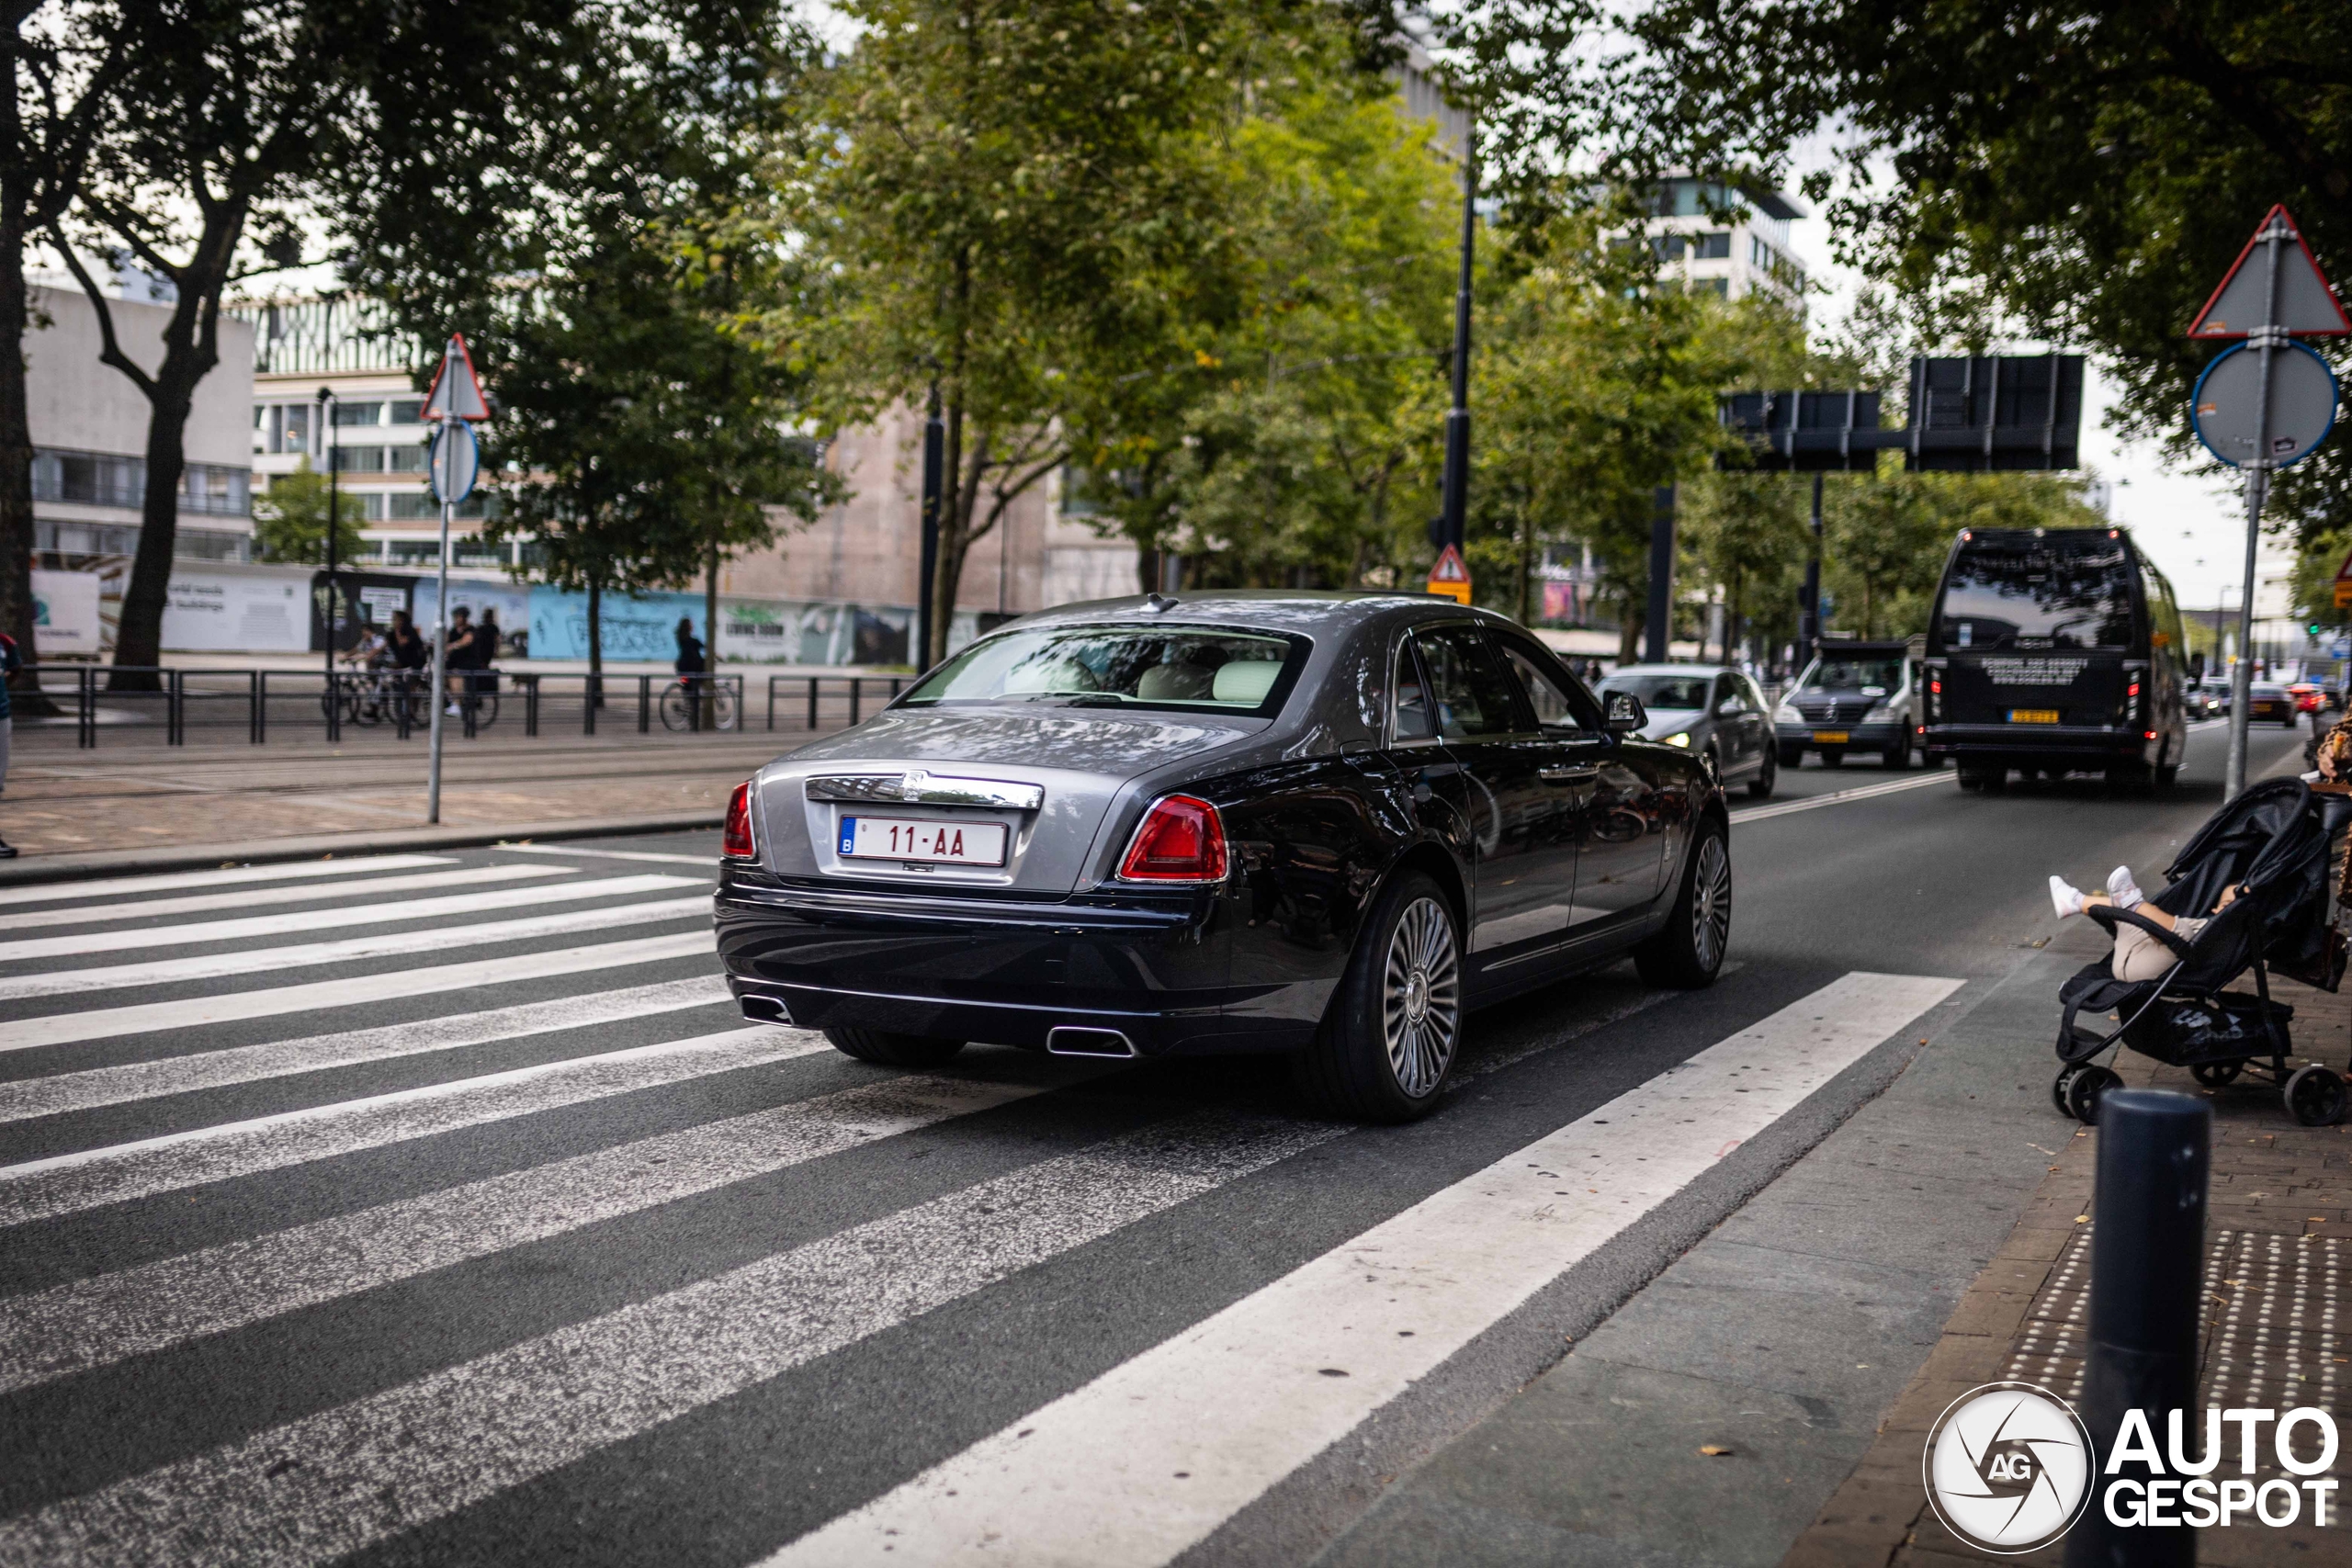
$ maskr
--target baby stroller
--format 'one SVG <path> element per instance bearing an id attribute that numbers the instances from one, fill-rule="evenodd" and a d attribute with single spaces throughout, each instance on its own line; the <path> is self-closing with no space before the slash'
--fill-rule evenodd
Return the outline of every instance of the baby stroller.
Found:
<path id="1" fill-rule="evenodd" d="M 2148 902 L 2175 917 L 2203 914 L 2233 885 L 2244 889 L 2190 943 L 2139 913 L 2097 904 L 2083 911 L 2113 936 L 2125 924 L 2145 931 L 2176 957 L 2161 979 L 2126 983 L 2113 977 L 2110 955 L 2086 966 L 2061 987 L 2064 1018 L 2055 1045 L 2062 1068 L 2052 1094 L 2062 1113 L 2094 1123 L 2099 1098 L 2121 1079 L 2094 1059 L 2118 1042 L 2167 1065 L 2187 1067 L 2199 1084 L 2219 1088 L 2249 1072 L 2279 1085 L 2288 1111 L 2303 1125 L 2329 1125 L 2343 1118 L 2346 1104 L 2346 1080 L 2325 1066 L 2311 1065 L 2289 1073 L 2290 1006 L 2271 999 L 2267 978 L 2274 971 L 2334 993 L 2345 970 L 2346 943 L 2331 919 L 2329 876 L 2332 841 L 2352 819 L 2352 796 L 2315 794 L 2299 779 L 2258 784 L 2225 805 L 2196 834 L 2165 873 L 2170 886 Z M 2104 1036 L 2075 1022 L 2081 1013 L 2112 1013 L 2121 1021 Z M 2223 988 L 2250 968 L 2256 987 L 2252 994 Z"/>

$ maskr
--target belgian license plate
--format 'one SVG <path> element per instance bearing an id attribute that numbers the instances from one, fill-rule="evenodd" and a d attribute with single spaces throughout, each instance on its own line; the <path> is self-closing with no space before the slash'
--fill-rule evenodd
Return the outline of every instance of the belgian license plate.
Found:
<path id="1" fill-rule="evenodd" d="M 1849 732 L 1842 730 L 1817 730 L 1813 733 L 1813 740 L 1819 744 L 1844 744 L 1849 740 Z"/>
<path id="2" fill-rule="evenodd" d="M 2057 724 L 2060 720 L 2059 710 L 2018 708 L 2009 711 L 2009 722 L 2016 724 Z"/>
<path id="3" fill-rule="evenodd" d="M 839 835 L 839 853 L 845 858 L 873 858 L 921 863 L 997 866 L 1004 864 L 1007 830 L 1005 825 L 865 817 L 842 818 Z"/>

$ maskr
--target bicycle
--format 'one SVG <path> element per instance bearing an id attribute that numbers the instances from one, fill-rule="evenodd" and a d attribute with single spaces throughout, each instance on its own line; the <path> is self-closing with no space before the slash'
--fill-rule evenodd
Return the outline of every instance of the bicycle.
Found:
<path id="1" fill-rule="evenodd" d="M 453 672 L 463 678 L 460 691 L 448 700 L 448 705 L 456 706 L 465 732 L 469 737 L 496 722 L 501 708 L 497 685 L 497 671 L 489 668 Z"/>
<path id="2" fill-rule="evenodd" d="M 724 731 L 736 728 L 736 699 L 730 688 L 708 677 L 679 676 L 663 690 L 659 705 L 662 722 L 666 729 L 699 731 L 706 727 L 703 711 L 707 704 L 709 716 L 707 728 Z"/>

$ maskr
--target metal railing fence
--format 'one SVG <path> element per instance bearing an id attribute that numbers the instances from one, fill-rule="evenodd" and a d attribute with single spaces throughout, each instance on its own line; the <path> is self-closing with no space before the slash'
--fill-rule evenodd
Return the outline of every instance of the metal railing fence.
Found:
<path id="1" fill-rule="evenodd" d="M 331 680 L 320 671 L 49 664 L 29 666 L 26 671 L 58 714 L 42 716 L 28 699 L 17 704 L 25 730 L 72 725 L 78 749 L 95 749 L 102 734 L 162 732 L 165 744 L 178 746 L 242 730 L 247 742 L 383 734 L 403 740 L 421 737 L 430 726 L 429 674 L 422 671 L 338 671 Z M 467 739 L 515 731 L 531 738 L 552 733 L 739 734 L 751 730 L 745 676 L 723 674 L 687 678 L 649 672 L 597 675 L 495 670 L 450 672 L 451 689 L 442 694 L 447 736 Z M 824 733 L 855 725 L 899 694 L 910 678 L 904 676 L 771 675 L 767 679 L 763 728 L 769 732 Z M 119 676 L 147 677 L 149 690 L 116 689 Z"/>

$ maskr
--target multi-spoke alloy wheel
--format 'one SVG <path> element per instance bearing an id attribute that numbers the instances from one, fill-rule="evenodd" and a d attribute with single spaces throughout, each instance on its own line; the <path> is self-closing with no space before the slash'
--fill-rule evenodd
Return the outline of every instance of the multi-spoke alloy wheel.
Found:
<path id="1" fill-rule="evenodd" d="M 1454 1054 L 1460 1026 L 1460 980 L 1458 954 L 1449 914 L 1436 899 L 1422 896 L 1408 906 L 1390 938 L 1385 968 L 1383 1010 L 1385 1043 L 1397 1087 L 1417 1100 L 1431 1093 L 1442 1079 Z"/>
<path id="2" fill-rule="evenodd" d="M 1727 944 L 1731 915 L 1732 888 L 1729 858 L 1723 837 L 1710 833 L 1699 846 L 1691 904 L 1691 942 L 1701 967 L 1711 973 L 1719 967 Z"/>

